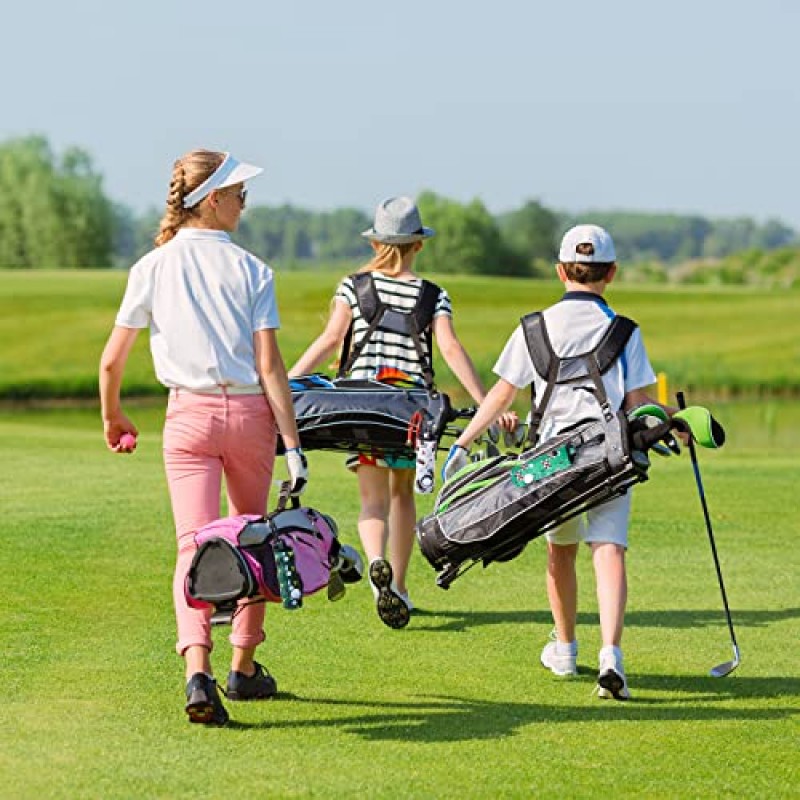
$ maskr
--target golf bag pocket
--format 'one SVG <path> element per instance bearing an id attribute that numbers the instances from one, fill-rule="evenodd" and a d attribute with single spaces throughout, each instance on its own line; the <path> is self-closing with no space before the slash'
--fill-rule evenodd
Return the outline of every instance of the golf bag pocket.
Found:
<path id="1" fill-rule="evenodd" d="M 198 547 L 186 578 L 185 593 L 189 604 L 195 607 L 215 606 L 217 610 L 230 611 L 241 601 L 251 598 L 271 602 L 282 602 L 285 608 L 294 609 L 302 606 L 302 598 L 326 587 L 331 579 L 331 568 L 337 561 L 340 548 L 335 520 L 312 508 L 299 506 L 299 501 L 293 497 L 293 508 L 285 508 L 286 499 L 283 491 L 278 509 L 265 516 L 241 515 L 219 519 L 200 529 L 194 537 Z"/>

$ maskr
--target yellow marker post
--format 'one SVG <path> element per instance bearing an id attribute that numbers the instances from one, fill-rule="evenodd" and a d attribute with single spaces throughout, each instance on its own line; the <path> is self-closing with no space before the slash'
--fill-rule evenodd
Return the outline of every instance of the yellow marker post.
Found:
<path id="1" fill-rule="evenodd" d="M 668 405 L 668 384 L 666 372 L 659 372 L 657 375 L 657 399 L 660 404 L 664 405 Z"/>

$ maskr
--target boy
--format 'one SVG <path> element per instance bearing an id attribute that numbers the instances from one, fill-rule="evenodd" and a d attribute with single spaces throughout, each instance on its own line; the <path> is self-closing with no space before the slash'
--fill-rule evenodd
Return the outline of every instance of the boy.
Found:
<path id="1" fill-rule="evenodd" d="M 577 644 L 576 635 L 577 598 L 576 557 L 581 540 L 592 548 L 603 647 L 599 654 L 598 696 L 626 701 L 630 696 L 624 671 L 621 643 L 627 594 L 625 559 L 630 501 L 630 491 L 560 525 L 546 534 L 548 545 L 547 591 L 557 637 L 541 651 L 542 666 L 561 676 L 576 675 Z M 566 290 L 561 300 L 543 311 L 546 328 L 555 353 L 562 357 L 588 352 L 598 344 L 615 314 L 602 296 L 617 272 L 615 248 L 609 233 L 596 225 L 579 225 L 566 232 L 561 243 L 556 271 Z M 537 403 L 541 401 L 545 385 L 532 364 L 521 324 L 509 339 L 493 370 L 500 377 L 480 406 L 478 412 L 450 450 L 442 472 L 446 479 L 468 463 L 468 445 L 500 414 L 510 407 L 518 390 L 533 383 Z M 602 377 L 613 411 L 654 402 L 644 390 L 656 381 L 637 327 L 619 358 Z M 540 442 L 587 418 L 597 418 L 600 410 L 588 380 L 586 388 L 560 384 L 554 389 L 540 427 Z"/>

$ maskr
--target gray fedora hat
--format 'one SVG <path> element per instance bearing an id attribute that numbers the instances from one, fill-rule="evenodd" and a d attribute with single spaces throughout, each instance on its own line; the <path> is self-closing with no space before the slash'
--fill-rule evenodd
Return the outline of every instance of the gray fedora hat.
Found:
<path id="1" fill-rule="evenodd" d="M 361 235 L 373 241 L 389 244 L 404 244 L 422 240 L 436 234 L 434 230 L 422 226 L 419 210 L 411 198 L 404 196 L 387 198 L 377 206 L 373 226 Z"/>

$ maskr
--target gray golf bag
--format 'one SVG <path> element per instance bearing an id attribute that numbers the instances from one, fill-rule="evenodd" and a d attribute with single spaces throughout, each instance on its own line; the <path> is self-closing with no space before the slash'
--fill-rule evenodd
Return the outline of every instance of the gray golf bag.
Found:
<path id="1" fill-rule="evenodd" d="M 522 319 L 534 366 L 548 383 L 540 404 L 532 409 L 528 448 L 519 454 L 511 453 L 469 464 L 444 484 L 436 500 L 433 512 L 418 522 L 416 532 L 422 553 L 438 573 L 437 582 L 444 589 L 475 563 L 512 560 L 522 552 L 527 543 L 570 518 L 623 493 L 637 483 L 646 480 L 649 462 L 646 450 L 670 432 L 670 422 L 646 429 L 628 421 L 624 413 L 611 410 L 601 378 L 619 356 L 637 325 L 627 318 L 616 316 L 596 349 L 576 357 L 560 358 L 554 354 L 540 312 Z M 555 385 L 576 384 L 592 392 L 598 403 L 598 418 L 581 422 L 545 442 L 537 443 L 537 431 Z"/>

